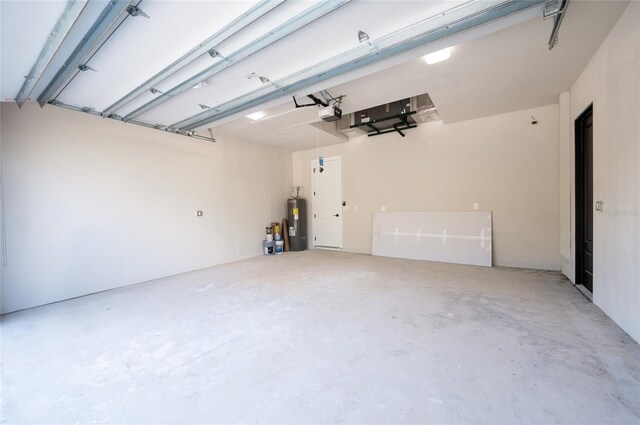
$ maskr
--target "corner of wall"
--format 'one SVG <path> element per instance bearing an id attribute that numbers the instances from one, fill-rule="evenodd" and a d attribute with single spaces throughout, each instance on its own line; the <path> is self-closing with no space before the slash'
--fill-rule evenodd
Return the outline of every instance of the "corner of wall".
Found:
<path id="1" fill-rule="evenodd" d="M 572 243 L 572 203 L 571 201 L 573 189 L 573 153 L 571 115 L 571 102 L 570 92 L 564 92 L 559 95 L 560 133 L 559 137 L 560 143 L 560 242 L 560 254 L 562 258 L 561 271 L 565 275 L 574 283 L 574 266 Z"/>

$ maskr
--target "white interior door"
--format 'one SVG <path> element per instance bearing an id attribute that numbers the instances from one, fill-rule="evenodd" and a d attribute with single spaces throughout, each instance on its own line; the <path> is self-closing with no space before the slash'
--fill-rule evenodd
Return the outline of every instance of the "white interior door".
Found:
<path id="1" fill-rule="evenodd" d="M 313 196 L 312 200 L 313 216 L 313 245 L 319 247 L 338 248 L 342 248 L 342 201 L 341 178 L 341 157 L 323 158 L 322 173 L 320 170 L 318 159 L 312 161 L 312 174 Z"/>

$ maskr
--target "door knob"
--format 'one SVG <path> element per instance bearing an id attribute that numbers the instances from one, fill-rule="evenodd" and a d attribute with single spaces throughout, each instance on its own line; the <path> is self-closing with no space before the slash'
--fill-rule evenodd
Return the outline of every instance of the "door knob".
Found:
<path id="1" fill-rule="evenodd" d="M 334 214 L 334 217 L 339 217 L 339 214 Z"/>

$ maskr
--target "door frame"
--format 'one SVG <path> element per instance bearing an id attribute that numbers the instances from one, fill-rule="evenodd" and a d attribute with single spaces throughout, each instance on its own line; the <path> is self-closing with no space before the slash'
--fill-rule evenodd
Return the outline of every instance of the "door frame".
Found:
<path id="1" fill-rule="evenodd" d="M 587 116 L 591 115 L 593 121 L 593 104 L 591 104 L 575 119 L 574 126 L 574 142 L 575 164 L 574 162 L 575 178 L 574 184 L 575 190 L 575 209 L 574 213 L 575 227 L 575 269 L 574 273 L 575 279 L 575 284 L 584 287 L 583 275 L 585 264 L 584 245 L 586 237 L 584 230 L 585 213 L 584 196 L 584 174 L 585 174 L 583 157 L 584 153 L 582 147 L 584 137 L 583 132 L 583 122 Z M 593 294 L 593 287 L 591 291 Z"/>
<path id="2" fill-rule="evenodd" d="M 314 174 L 314 168 L 318 162 L 318 158 L 317 157 L 311 160 L 311 167 L 310 167 L 312 191 L 311 210 L 313 237 L 312 244 L 315 249 L 340 250 L 343 248 L 343 219 L 344 217 L 342 208 L 341 206 L 340 234 L 340 243 L 339 247 L 316 246 L 316 233 L 317 229 L 316 222 L 316 205 L 315 198 L 316 184 Z M 340 194 L 342 198 L 342 165 L 341 156 L 334 156 L 330 157 L 323 157 L 324 161 L 333 160 L 338 160 L 340 165 Z"/>

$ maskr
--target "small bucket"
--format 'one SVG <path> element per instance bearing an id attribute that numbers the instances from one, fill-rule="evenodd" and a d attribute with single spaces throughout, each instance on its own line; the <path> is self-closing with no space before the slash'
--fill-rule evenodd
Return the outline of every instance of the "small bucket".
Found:
<path id="1" fill-rule="evenodd" d="M 263 240 L 263 254 L 266 255 L 273 255 L 275 252 L 275 245 L 273 241 L 269 241 L 265 240 L 264 242 Z"/>
<path id="2" fill-rule="evenodd" d="M 284 241 L 276 241 L 275 244 L 275 254 L 282 254 L 284 251 Z"/>

